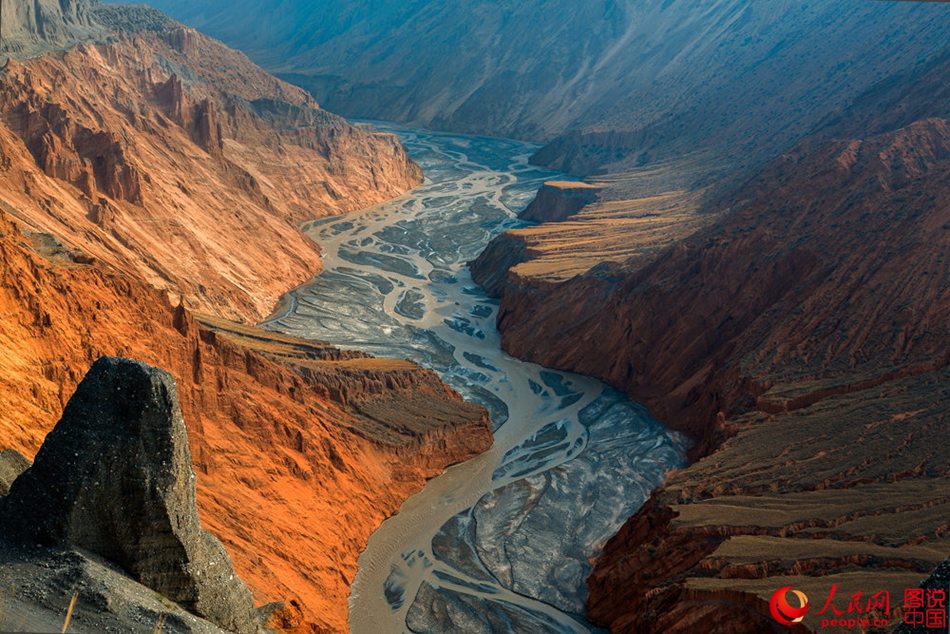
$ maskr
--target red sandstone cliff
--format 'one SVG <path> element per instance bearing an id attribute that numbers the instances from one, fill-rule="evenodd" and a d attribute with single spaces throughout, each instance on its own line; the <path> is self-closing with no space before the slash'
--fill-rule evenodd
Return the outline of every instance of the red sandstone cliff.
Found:
<path id="1" fill-rule="evenodd" d="M 419 182 L 422 174 L 391 135 L 373 133 L 319 109 L 306 93 L 271 77 L 237 53 L 189 29 L 172 25 L 160 31 L 116 35 L 110 44 L 86 44 L 26 61 L 12 61 L 0 78 L 0 186 L 0 198 L 26 225 L 56 234 L 65 244 L 143 278 L 194 308 L 252 321 L 267 315 L 281 293 L 311 276 L 320 266 L 316 247 L 297 231 L 297 224 L 312 218 L 355 210 L 402 193 Z"/>
<path id="2" fill-rule="evenodd" d="M 0 436 L 3 446 L 32 457 L 90 364 L 103 354 L 136 358 L 168 370 L 176 377 L 195 462 L 202 523 L 222 540 L 259 603 L 281 601 L 272 623 L 283 631 L 345 631 L 346 600 L 358 557 L 372 531 L 429 477 L 488 448 L 493 440 L 486 411 L 464 402 L 431 372 L 404 361 L 381 360 L 236 324 L 221 317 L 255 320 L 267 314 L 280 294 L 319 270 L 318 250 L 296 228 L 306 219 L 353 210 L 399 194 L 420 181 L 422 175 L 393 136 L 372 132 L 319 109 L 307 94 L 264 73 L 243 56 L 191 30 L 180 27 L 134 8 L 120 13 L 124 34 L 25 61 L 12 60 L 0 74 L 0 373 Z M 190 308 L 215 315 L 196 319 Z"/>
<path id="3" fill-rule="evenodd" d="M 805 142 L 704 212 L 716 218 L 711 225 L 654 256 L 601 267 L 559 285 L 508 275 L 498 319 L 506 351 L 542 364 L 595 375 L 647 402 L 660 419 L 698 439 L 692 457 L 703 459 L 674 476 L 607 546 L 590 579 L 589 618 L 619 632 L 687 631 L 748 632 L 769 630 L 767 599 L 781 585 L 794 585 L 823 600 L 834 582 L 851 592 L 889 589 L 896 596 L 946 557 L 950 506 L 950 462 L 940 447 L 948 427 L 950 338 L 950 115 L 946 103 L 947 57 L 943 55 L 909 75 L 884 82 Z"/>
<path id="4" fill-rule="evenodd" d="M 491 446 L 491 434 L 486 412 L 461 400 L 430 372 L 408 362 L 371 359 L 325 346 L 216 321 L 214 328 L 198 323 L 187 309 L 173 307 L 162 293 L 128 275 L 69 253 L 46 236 L 23 234 L 0 211 L 0 304 L 5 316 L 0 325 L 0 436 L 5 446 L 32 457 L 90 363 L 103 354 L 131 357 L 169 369 L 176 378 L 196 466 L 202 523 L 224 542 L 241 577 L 251 586 L 258 602 L 285 601 L 277 619 L 287 630 L 343 631 L 346 623 L 346 601 L 357 558 L 371 532 L 430 476 Z"/>
<path id="5" fill-rule="evenodd" d="M 861 371 L 872 376 L 903 364 L 943 364 L 950 332 L 943 316 L 948 306 L 948 271 L 939 265 L 945 255 L 948 200 L 945 187 L 950 149 L 950 128 L 945 120 L 932 118 L 863 141 L 833 141 L 818 148 L 804 146 L 753 180 L 751 202 L 635 271 L 623 273 L 606 294 L 591 293 L 589 288 L 608 283 L 592 275 L 568 282 L 531 309 L 536 315 L 529 319 L 515 292 L 506 295 L 499 317 L 507 350 L 555 365 L 595 374 L 653 401 L 660 416 L 678 426 L 685 418 L 697 431 L 720 410 L 732 410 L 741 398 L 757 398 L 789 371 L 844 384 Z M 529 334 L 540 320 L 560 344 L 535 351 Z M 717 394 L 710 394 L 709 384 L 722 386 Z"/>

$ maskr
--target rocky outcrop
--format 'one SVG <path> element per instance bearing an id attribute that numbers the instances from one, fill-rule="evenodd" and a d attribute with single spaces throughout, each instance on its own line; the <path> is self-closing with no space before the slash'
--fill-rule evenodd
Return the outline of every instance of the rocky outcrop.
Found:
<path id="1" fill-rule="evenodd" d="M 506 281 L 510 270 L 519 264 L 530 259 L 525 241 L 510 233 L 506 233 L 496 237 L 476 259 L 469 264 L 473 279 L 481 287 L 492 297 L 502 297 L 506 285 Z"/>
<path id="2" fill-rule="evenodd" d="M 0 496 L 7 495 L 13 482 L 30 466 L 30 462 L 18 452 L 10 449 L 0 451 Z"/>
<path id="3" fill-rule="evenodd" d="M 115 133 L 94 130 L 74 123 L 64 109 L 55 104 L 47 103 L 39 105 L 36 110 L 21 110 L 26 124 L 22 131 L 22 139 L 33 156 L 37 165 L 47 176 L 68 182 L 81 191 L 90 200 L 100 198 L 99 192 L 115 200 L 142 205 L 143 180 L 136 167 L 130 163 L 126 155 L 126 147 Z"/>
<path id="4" fill-rule="evenodd" d="M 221 627 L 234 632 L 256 632 L 258 628 L 250 590 L 234 573 L 229 556 L 219 541 L 201 528 L 196 503 L 195 475 L 174 381 L 167 373 L 131 360 L 104 357 L 93 365 L 66 406 L 61 419 L 46 438 L 31 467 L 18 477 L 0 506 L 0 522 L 6 539 L 28 544 L 76 547 L 98 554 L 120 565 L 141 583 Z"/>
<path id="5" fill-rule="evenodd" d="M 535 198 L 524 211 L 520 212 L 519 217 L 525 220 L 540 222 L 559 222 L 567 219 L 595 201 L 601 188 L 595 185 L 582 182 L 558 181 L 547 181 L 541 188 Z"/>

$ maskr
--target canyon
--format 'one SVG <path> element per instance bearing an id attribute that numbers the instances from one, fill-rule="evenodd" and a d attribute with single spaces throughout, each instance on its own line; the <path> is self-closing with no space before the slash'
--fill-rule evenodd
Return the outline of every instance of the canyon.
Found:
<path id="1" fill-rule="evenodd" d="M 502 301 L 497 318 L 504 349 L 521 358 L 599 377 L 649 405 L 660 419 L 694 438 L 693 465 L 674 474 L 606 546 L 589 580 L 588 618 L 615 631 L 687 631 L 703 622 L 703 631 L 765 631 L 774 626 L 767 607 L 772 592 L 786 584 L 824 598 L 836 582 L 844 592 L 889 590 L 893 596 L 916 584 L 946 558 L 950 464 L 941 448 L 947 431 L 950 270 L 947 266 L 950 221 L 947 53 L 943 51 L 912 71 L 883 80 L 789 151 L 733 190 L 708 193 L 692 215 L 682 203 L 658 211 L 656 197 L 635 201 L 650 208 L 637 225 L 615 227 L 627 251 L 580 274 L 554 280 L 565 248 L 584 248 L 561 236 L 593 231 L 615 201 L 604 195 L 560 224 L 517 229 L 502 236 L 472 265 L 475 279 L 486 279 Z M 526 246 L 520 259 L 504 261 L 511 241 Z M 635 203 L 619 205 L 635 216 Z M 660 241 L 650 227 L 663 227 Z M 716 629 L 706 619 L 728 624 Z"/>
<path id="2" fill-rule="evenodd" d="M 0 430 L 4 448 L 33 457 L 88 368 L 101 356 L 132 357 L 171 372 L 188 432 L 200 522 L 223 544 L 271 626 L 283 632 L 491 631 L 734 632 L 783 631 L 769 614 L 769 599 L 780 586 L 801 588 L 817 609 L 836 588 L 838 609 L 855 593 L 890 592 L 890 624 L 900 623 L 902 590 L 946 577 L 950 465 L 945 450 L 950 400 L 950 105 L 950 13 L 939 3 L 796 0 L 529 2 L 506 8 L 487 3 L 281 3 L 157 0 L 153 4 L 247 52 L 250 59 L 152 9 L 74 0 L 40 1 L 16 10 L 0 49 L 12 55 L 0 74 L 0 307 Z M 351 117 L 393 120 L 453 133 L 347 122 L 322 106 Z M 25 465 L 14 453 L 0 453 L 3 491 Z M 818 630 L 813 612 L 792 631 Z M 47 608 L 66 606 L 68 593 L 60 590 Z M 515 136 L 533 143 L 461 133 Z"/>
<path id="3" fill-rule="evenodd" d="M 317 342 L 267 332 L 246 323 L 266 317 L 282 293 L 320 269 L 319 252 L 296 227 L 302 219 L 341 213 L 391 197 L 418 183 L 422 175 L 394 137 L 353 125 L 318 108 L 307 94 L 264 73 L 239 54 L 145 8 L 108 8 L 94 13 L 97 25 L 112 35 L 90 41 L 66 22 L 56 43 L 38 56 L 11 58 L 0 76 L 0 257 L 2 261 L 0 342 L 0 436 L 5 448 L 32 459 L 87 369 L 101 356 L 131 357 L 168 370 L 176 381 L 197 479 L 197 502 L 203 525 L 223 543 L 258 604 L 273 602 L 271 625 L 288 632 L 339 631 L 346 628 L 346 599 L 358 556 L 373 530 L 428 479 L 492 446 L 488 412 L 464 401 L 432 372 L 409 362 L 377 359 Z M 57 587 L 51 600 L 65 613 L 69 588 Z M 16 599 L 19 585 L 2 588 L 8 599 Z"/>
<path id="4" fill-rule="evenodd" d="M 498 305 L 473 283 L 466 267 L 496 233 L 515 222 L 514 211 L 526 206 L 545 178 L 557 175 L 528 164 L 534 146 L 510 140 L 442 134 L 392 127 L 427 174 L 426 183 L 400 198 L 342 218 L 307 223 L 307 232 L 321 245 L 326 269 L 317 278 L 292 293 L 284 309 L 267 322 L 267 328 L 297 336 L 321 339 L 376 355 L 409 358 L 431 368 L 468 399 L 491 411 L 495 442 L 489 450 L 430 481 L 374 533 L 361 556 L 350 599 L 350 631 L 358 634 L 385 631 L 445 632 L 548 631 L 585 632 L 591 627 L 584 617 L 585 584 L 593 558 L 631 512 L 639 508 L 669 468 L 683 464 L 683 438 L 669 432 L 640 406 L 598 381 L 520 361 L 503 354 L 494 321 Z"/>
<path id="5" fill-rule="evenodd" d="M 351 124 L 320 109 L 305 92 L 271 77 L 243 56 L 198 33 L 143 10 L 139 26 L 129 14 L 110 7 L 94 14 L 117 30 L 109 43 L 81 43 L 65 52 L 9 62 L 0 85 L 0 101 L 4 114 L 3 152 L 6 159 L 2 176 L 8 210 L 35 230 L 52 233 L 67 246 L 140 277 L 181 299 L 188 307 L 242 320 L 263 320 L 286 288 L 302 282 L 320 268 L 317 249 L 296 230 L 305 219 L 360 209 L 417 185 L 422 176 L 393 138 Z"/>

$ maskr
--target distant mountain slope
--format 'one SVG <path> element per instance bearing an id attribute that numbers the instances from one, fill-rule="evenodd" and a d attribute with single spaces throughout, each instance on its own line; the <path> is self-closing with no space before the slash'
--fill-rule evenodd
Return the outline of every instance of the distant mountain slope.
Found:
<path id="1" fill-rule="evenodd" d="M 95 23 L 93 16 L 98 0 L 0 0 L 0 9 L 2 9 L 2 27 L 0 31 L 0 61 L 5 57 L 2 53 L 25 54 L 32 54 L 51 48 L 65 45 L 69 42 L 89 37 L 103 32 L 102 27 Z"/>
<path id="2" fill-rule="evenodd" d="M 250 54 L 259 63 L 310 89 L 327 109 L 349 116 L 396 120 L 429 127 L 547 140 L 569 132 L 539 155 L 541 161 L 577 172 L 590 172 L 614 163 L 646 162 L 695 150 L 708 150 L 741 163 L 788 147 L 821 119 L 882 78 L 914 65 L 942 45 L 950 28 L 950 7 L 939 3 L 875 2 L 867 0 L 622 0 L 437 3 L 424 0 L 384 3 L 357 0 L 341 6 L 292 0 L 278 2 L 153 0 L 154 5 Z"/>

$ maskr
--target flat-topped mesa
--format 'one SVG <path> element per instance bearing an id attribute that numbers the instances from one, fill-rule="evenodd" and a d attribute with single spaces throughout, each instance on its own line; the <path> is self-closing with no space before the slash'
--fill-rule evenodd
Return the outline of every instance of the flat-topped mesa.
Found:
<path id="1" fill-rule="evenodd" d="M 14 542 L 85 549 L 118 564 L 140 582 L 230 632 L 255 632 L 259 629 L 250 590 L 234 573 L 230 558 L 218 539 L 202 529 L 196 506 L 196 480 L 174 380 L 169 374 L 136 361 L 105 357 L 94 364 L 69 401 L 58 424 L 47 437 L 32 466 L 15 480 L 8 496 L 0 500 L 0 525 L 6 538 Z"/>
<path id="2" fill-rule="evenodd" d="M 585 207 L 595 201 L 602 188 L 596 185 L 583 182 L 561 181 L 547 181 L 541 188 L 535 198 L 527 208 L 518 215 L 521 219 L 542 222 L 555 222 L 564 220 L 579 212 Z"/>
<path id="3" fill-rule="evenodd" d="M 468 263 L 473 280 L 491 296 L 497 298 L 502 297 L 509 280 L 509 272 L 517 265 L 532 259 L 524 239 L 510 232 L 505 232 L 493 239 L 476 259 Z"/>
<path id="4" fill-rule="evenodd" d="M 469 266 L 474 281 L 493 297 L 501 297 L 509 284 L 517 285 L 516 276 L 511 270 L 521 264 L 536 259 L 540 255 L 525 236 L 513 231 L 508 231 L 495 237 Z M 599 185 L 573 181 L 546 181 L 533 200 L 519 215 L 521 219 L 540 223 L 559 222 L 570 218 L 598 200 L 598 196 L 604 189 Z"/>

